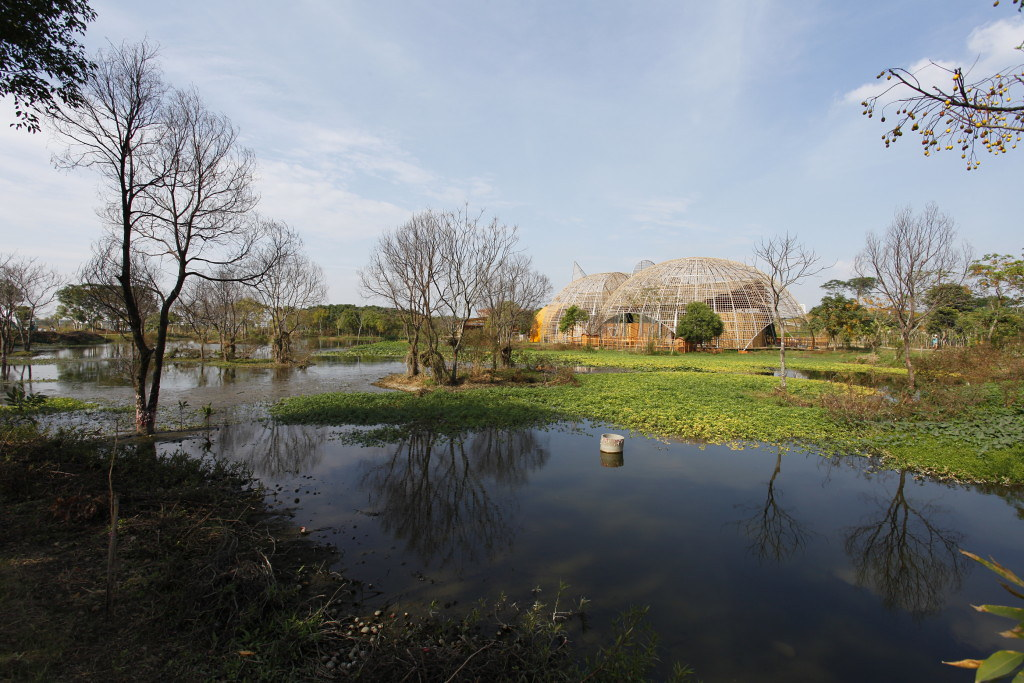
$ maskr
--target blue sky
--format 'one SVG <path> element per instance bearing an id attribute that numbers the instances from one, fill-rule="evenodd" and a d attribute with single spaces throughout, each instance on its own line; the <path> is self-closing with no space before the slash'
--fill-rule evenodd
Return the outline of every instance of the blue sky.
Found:
<path id="1" fill-rule="evenodd" d="M 911 135 L 887 151 L 881 143 L 882 123 L 862 117 L 859 102 L 881 69 L 931 60 L 997 69 L 1024 62 L 1012 48 L 1024 41 L 1024 20 L 1010 2 L 926 0 L 838 2 L 791 0 L 737 2 L 577 1 L 288 2 L 235 1 L 156 3 L 92 0 L 98 15 L 85 40 L 90 49 L 146 37 L 160 45 L 166 79 L 177 86 L 195 85 L 211 108 L 229 115 L 260 162 L 260 212 L 296 227 L 327 274 L 333 303 L 362 303 L 356 278 L 378 233 L 398 226 L 418 210 L 456 208 L 465 202 L 520 228 L 521 244 L 558 290 L 570 280 L 574 260 L 588 273 L 631 269 L 639 261 L 706 255 L 749 262 L 756 241 L 789 230 L 834 267 L 793 292 L 808 307 L 820 298 L 820 281 L 852 276 L 851 264 L 868 230 L 884 230 L 898 207 L 935 201 L 953 217 L 976 252 L 1020 253 L 1024 240 L 1018 212 L 1024 152 L 983 158 L 980 171 L 967 173 L 957 153 L 925 159 Z M 72 276 L 99 233 L 97 179 L 87 172 L 54 171 L 49 157 L 58 147 L 47 136 L 2 129 L 0 133 L 0 206 L 4 206 L 1 251 L 38 257 Z M 0 118 L 13 117 L 7 101 Z"/>

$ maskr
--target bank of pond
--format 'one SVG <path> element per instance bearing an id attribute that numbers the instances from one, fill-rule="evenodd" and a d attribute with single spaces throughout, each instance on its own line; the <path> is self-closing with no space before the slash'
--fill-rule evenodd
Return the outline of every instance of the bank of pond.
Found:
<path id="1" fill-rule="evenodd" d="M 227 380 L 216 367 L 202 384 L 193 365 L 168 384 L 164 420 L 190 429 L 153 441 L 158 458 L 239 465 L 262 482 L 264 500 L 308 540 L 336 551 L 327 568 L 346 578 L 366 615 L 431 611 L 458 620 L 472 612 L 479 597 L 545 605 L 545 615 L 562 611 L 564 637 L 586 655 L 607 644 L 614 620 L 634 606 L 648 606 L 643 622 L 658 634 L 659 645 L 644 662 L 651 678 L 668 678 L 674 661 L 692 666 L 702 680 L 839 681 L 965 680 L 969 674 L 940 663 L 1005 650 L 1002 621 L 969 605 L 1007 602 L 993 575 L 961 555 L 960 548 L 996 558 L 1009 567 L 1024 568 L 1024 501 L 1020 406 L 1005 381 L 944 380 L 945 402 L 920 390 L 916 414 L 899 395 L 902 370 L 867 354 L 790 354 L 788 367 L 809 376 L 790 378 L 780 393 L 771 354 L 657 356 L 568 350 L 530 351 L 517 359 L 543 376 L 515 386 L 487 386 L 483 378 L 453 390 L 429 387 L 425 393 L 385 391 L 373 382 L 402 370 L 403 345 L 390 345 L 324 354 L 315 365 L 276 376 L 274 369 L 246 368 Z M 222 418 L 231 397 L 263 407 L 206 423 L 190 410 L 210 400 Z M 84 382 L 61 384 L 78 398 L 107 402 L 118 387 L 96 387 Z M 605 432 L 626 436 L 621 455 L 599 452 Z M 316 666 L 322 674 L 353 661 L 330 650 Z M 625 372 L 564 373 L 550 367 L 624 368 Z M 423 645 L 411 665 L 426 666 Z M 176 417 L 175 400 L 191 403 Z"/>

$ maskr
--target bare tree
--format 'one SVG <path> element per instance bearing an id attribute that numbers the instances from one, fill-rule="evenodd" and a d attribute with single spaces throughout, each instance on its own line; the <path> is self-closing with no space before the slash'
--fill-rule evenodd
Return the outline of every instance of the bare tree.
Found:
<path id="1" fill-rule="evenodd" d="M 396 309 L 407 336 L 409 348 L 406 358 L 407 375 L 411 378 L 420 374 L 421 346 L 427 346 L 433 334 L 433 316 L 435 308 L 433 283 L 438 276 L 441 264 L 436 214 L 426 211 L 415 215 L 399 228 L 381 235 L 371 253 L 368 265 L 359 272 L 362 293 L 366 296 L 378 296 Z"/>
<path id="2" fill-rule="evenodd" d="M 209 112 L 194 92 L 173 90 L 164 83 L 153 46 L 143 43 L 113 48 L 99 56 L 97 69 L 88 80 L 79 109 L 62 109 L 54 116 L 55 129 L 68 146 L 57 162 L 67 168 L 87 167 L 99 171 L 106 182 L 110 200 L 102 213 L 109 230 L 110 247 L 100 248 L 102 273 L 112 274 L 121 290 L 121 302 L 137 360 L 133 375 L 136 410 L 136 431 L 149 434 L 154 430 L 171 311 L 188 277 L 215 279 L 218 267 L 245 262 L 253 255 L 258 233 L 255 223 L 246 217 L 258 201 L 250 189 L 254 163 L 252 153 L 237 146 L 237 131 L 226 117 Z M 155 340 L 147 339 L 142 304 L 136 299 L 140 287 L 153 293 L 159 303 Z M 256 278 L 261 273 L 251 272 L 239 277 Z"/>
<path id="3" fill-rule="evenodd" d="M 25 319 L 21 327 L 22 344 L 25 351 L 31 351 L 32 333 L 35 328 L 35 322 L 41 309 L 45 308 L 55 301 L 57 292 L 64 283 L 63 277 L 55 270 L 32 259 L 27 259 L 21 268 L 22 290 L 24 299 Z"/>
<path id="4" fill-rule="evenodd" d="M 499 359 L 502 367 L 512 367 L 512 342 L 517 330 L 530 327 L 536 309 L 540 307 L 550 294 L 552 287 L 548 277 L 532 269 L 532 258 L 520 253 L 507 259 L 496 268 L 484 293 L 483 306 L 487 312 L 487 330 L 493 346 L 492 367 L 497 367 Z"/>
<path id="5" fill-rule="evenodd" d="M 441 267 L 434 283 L 440 325 L 444 335 L 444 343 L 450 348 L 451 358 L 450 373 L 447 382 L 452 385 L 457 384 L 458 358 L 465 336 L 466 324 L 483 302 L 495 275 L 500 266 L 513 256 L 518 237 L 516 228 L 499 223 L 496 218 L 485 224 L 481 224 L 481 215 L 471 216 L 467 206 L 459 210 L 441 213 L 439 217 Z"/>
<path id="6" fill-rule="evenodd" d="M 875 589 L 886 607 L 904 609 L 916 618 L 938 611 L 942 606 L 946 595 L 960 586 L 965 568 L 965 559 L 958 551 L 962 538 L 958 531 L 942 528 L 936 521 L 944 511 L 931 503 L 915 504 L 908 496 L 906 485 L 907 471 L 901 469 L 897 487 L 890 501 L 876 500 L 881 513 L 846 531 L 845 548 L 853 564 L 857 583 Z"/>
<path id="7" fill-rule="evenodd" d="M 24 351 L 31 351 L 31 336 L 38 310 L 55 300 L 56 292 L 63 282 L 58 273 L 35 259 L 0 253 L 0 367 L 6 367 L 9 353 L 13 351 L 16 332 L 20 339 Z"/>
<path id="8" fill-rule="evenodd" d="M 467 207 L 458 210 L 441 212 L 425 211 L 415 215 L 403 226 L 381 237 L 372 252 L 369 265 L 359 273 L 364 295 L 381 297 L 397 310 L 408 335 L 410 347 L 406 360 L 408 376 L 419 375 L 421 362 L 430 369 L 437 381 L 452 384 L 457 382 L 459 354 L 464 341 L 467 323 L 485 302 L 499 270 L 516 252 L 517 230 L 494 219 L 483 223 L 481 214 L 471 215 Z M 450 367 L 445 355 L 451 358 Z"/>
<path id="9" fill-rule="evenodd" d="M 855 268 L 859 275 L 875 277 L 877 291 L 884 296 L 901 334 L 909 391 L 915 390 L 915 377 L 911 351 L 912 335 L 924 325 L 931 312 L 947 303 L 943 296 L 931 297 L 927 295 L 942 283 L 963 283 L 971 261 L 971 249 L 964 243 L 958 242 L 954 219 L 940 212 L 935 203 L 929 203 L 921 214 L 915 215 L 909 206 L 898 210 L 884 235 L 879 236 L 872 232 L 868 233 L 865 247 L 856 257 Z"/>
<path id="10" fill-rule="evenodd" d="M 0 254 L 0 378 L 6 377 L 8 356 L 13 351 L 15 326 L 17 321 L 17 309 L 22 300 L 22 293 L 10 271 L 14 256 L 7 254 Z"/>
<path id="11" fill-rule="evenodd" d="M 784 392 L 787 388 L 786 363 L 786 331 L 782 308 L 784 298 L 788 296 L 787 289 L 827 268 L 819 265 L 819 256 L 812 250 L 797 241 L 797 237 L 788 233 L 783 236 L 778 236 L 759 242 L 754 249 L 755 260 L 763 263 L 762 269 L 768 277 L 769 293 L 771 297 L 773 322 L 779 339 L 780 365 L 780 387 Z"/>
<path id="12" fill-rule="evenodd" d="M 175 311 L 179 317 L 180 321 L 187 325 L 198 338 L 200 347 L 200 360 L 205 360 L 205 346 L 210 340 L 210 336 L 214 330 L 213 309 L 206 281 L 194 278 L 186 282 L 179 297 Z"/>
<path id="13" fill-rule="evenodd" d="M 984 151 L 996 155 L 1015 149 L 1024 131 L 1024 65 L 1010 65 L 995 74 L 975 75 L 972 67 L 949 67 L 932 61 L 917 71 L 900 68 L 889 68 L 878 74 L 877 79 L 885 78 L 887 87 L 861 102 L 863 113 L 869 117 L 880 114 L 880 121 L 885 123 L 888 115 L 894 117 L 896 123 L 883 134 L 882 139 L 887 148 L 899 140 L 907 131 L 921 135 L 922 154 L 929 156 L 945 151 L 960 152 L 968 170 L 977 169 L 981 163 L 977 156 L 977 142 L 981 142 Z M 1019 11 L 1024 8 L 1024 2 L 1013 0 Z"/>
<path id="14" fill-rule="evenodd" d="M 121 269 L 120 259 L 121 249 L 116 236 L 109 233 L 92 245 L 92 257 L 81 267 L 78 275 L 84 284 L 83 298 L 89 302 L 89 306 L 104 316 L 118 332 L 130 333 L 130 318 L 123 288 L 118 280 Z M 144 324 L 156 315 L 161 305 L 161 293 L 156 281 L 156 275 L 152 270 L 148 261 L 134 253 L 131 271 L 131 297 L 138 314 Z"/>
<path id="15" fill-rule="evenodd" d="M 216 279 L 208 280 L 196 278 L 187 284 L 181 296 L 181 307 L 179 311 L 199 335 L 211 329 L 216 335 L 222 361 L 230 361 L 236 359 L 238 342 L 244 330 L 256 323 L 255 308 L 261 308 L 253 299 L 253 290 L 239 280 L 239 274 L 235 268 L 226 267 L 216 270 Z"/>
<path id="16" fill-rule="evenodd" d="M 275 362 L 285 364 L 293 362 L 292 335 L 302 322 L 303 309 L 323 303 L 326 297 L 327 291 L 322 269 L 302 252 L 302 239 L 293 231 L 282 223 L 268 223 L 265 230 L 271 237 L 264 250 L 265 274 L 252 285 L 257 301 L 266 308 L 271 330 L 272 344 L 272 356 Z"/>

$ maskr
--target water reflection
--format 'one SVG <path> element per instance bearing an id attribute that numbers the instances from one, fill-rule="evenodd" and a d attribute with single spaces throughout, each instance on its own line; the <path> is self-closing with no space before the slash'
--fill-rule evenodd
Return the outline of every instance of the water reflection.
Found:
<path id="1" fill-rule="evenodd" d="M 805 528 L 797 516 L 780 505 L 776 490 L 776 481 L 781 471 L 783 453 L 782 449 L 777 449 L 774 469 L 768 482 L 766 498 L 761 506 L 747 508 L 754 511 L 750 517 L 740 522 L 741 527 L 751 542 L 749 550 L 760 561 L 781 562 L 803 548 L 809 532 Z"/>
<path id="2" fill-rule="evenodd" d="M 959 562 L 958 545 L 997 555 L 1008 564 L 1022 564 L 1016 508 L 977 488 L 915 481 L 909 473 L 878 471 L 873 462 L 860 457 L 822 459 L 814 454 L 763 448 L 734 451 L 722 447 L 630 439 L 630 467 L 607 473 L 594 458 L 595 442 L 609 425 L 566 425 L 564 430 L 488 431 L 459 440 L 421 432 L 387 445 L 361 446 L 346 438 L 347 428 L 248 423 L 213 430 L 205 452 L 245 461 L 263 478 L 272 496 L 319 540 L 337 545 L 345 574 L 385 591 L 381 603 L 466 600 L 566 581 L 577 594 L 602 596 L 592 618 L 603 624 L 631 604 L 651 604 L 650 623 L 664 637 L 663 659 L 691 662 L 705 680 L 814 681 L 956 680 L 957 674 L 938 662 L 964 650 L 964 633 L 989 633 L 993 628 L 968 608 L 967 601 L 992 601 L 985 591 L 998 585 Z M 201 435 L 173 447 L 204 451 Z M 721 533 L 724 524 L 740 533 Z"/>
<path id="3" fill-rule="evenodd" d="M 622 452 L 616 453 L 612 453 L 601 451 L 600 454 L 600 462 L 602 467 L 609 468 L 616 468 L 624 466 L 624 456 Z"/>
<path id="4" fill-rule="evenodd" d="M 504 489 L 510 492 L 526 483 L 530 472 L 544 466 L 550 456 L 548 450 L 540 444 L 533 430 L 509 430 L 489 429 L 462 439 L 441 436 L 428 432 L 415 433 L 396 444 L 383 462 L 368 466 L 361 481 L 381 526 L 390 536 L 404 541 L 407 548 L 425 562 L 444 566 L 455 560 L 461 562 L 492 558 L 496 551 L 507 549 L 511 543 L 513 532 L 507 520 L 512 503 L 501 495 Z"/>
<path id="5" fill-rule="evenodd" d="M 958 551 L 963 535 L 955 530 L 941 528 L 934 519 L 945 513 L 943 509 L 930 503 L 914 504 L 906 494 L 907 470 L 902 470 L 892 500 L 873 497 L 880 513 L 848 531 L 844 547 L 854 567 L 858 584 L 872 588 L 879 593 L 886 607 L 903 609 L 918 617 L 937 612 L 943 605 L 946 594 L 959 588 L 965 568 L 965 561 Z"/>
<path id="6" fill-rule="evenodd" d="M 246 422 L 218 428 L 215 441 L 208 435 L 204 442 L 203 450 L 207 454 L 221 460 L 231 460 L 242 462 L 257 476 L 264 479 L 275 479 L 283 475 L 304 473 L 315 469 L 323 458 L 324 452 L 321 446 L 329 439 L 329 431 L 306 428 L 302 426 L 284 425 L 272 422 Z"/>

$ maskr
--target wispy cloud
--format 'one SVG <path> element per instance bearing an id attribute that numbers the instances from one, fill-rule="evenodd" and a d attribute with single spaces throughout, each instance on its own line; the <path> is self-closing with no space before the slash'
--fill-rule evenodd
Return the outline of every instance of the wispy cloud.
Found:
<path id="1" fill-rule="evenodd" d="M 673 199 L 650 199 L 632 204 L 629 208 L 628 220 L 635 224 L 634 230 L 672 229 L 706 232 L 718 232 L 718 228 L 696 222 L 687 216 L 693 203 L 691 198 L 675 198 Z"/>
<path id="2" fill-rule="evenodd" d="M 918 79 L 925 90 L 939 88 L 948 92 L 952 87 L 950 71 L 958 65 L 964 68 L 966 81 L 995 74 L 1024 62 L 1024 55 L 1016 48 L 1024 42 L 1024 17 L 1001 20 L 975 28 L 967 37 L 964 50 L 957 56 L 920 58 L 905 68 Z M 882 100 L 893 101 L 908 93 L 902 85 L 885 92 L 893 86 L 893 82 L 884 78 L 864 84 L 845 94 L 843 101 L 847 103 L 858 104 L 868 98 L 885 94 Z"/>

